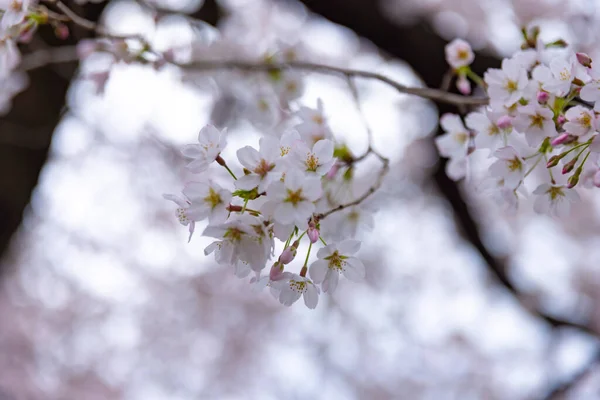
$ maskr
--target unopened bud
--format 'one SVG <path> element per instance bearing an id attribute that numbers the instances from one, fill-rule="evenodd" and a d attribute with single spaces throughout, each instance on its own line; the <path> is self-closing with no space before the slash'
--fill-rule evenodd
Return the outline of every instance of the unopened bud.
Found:
<path id="1" fill-rule="evenodd" d="M 319 231 L 314 227 L 309 227 L 307 233 L 308 236 L 312 244 L 316 243 L 319 239 Z"/>
<path id="2" fill-rule="evenodd" d="M 512 119 L 510 116 L 506 115 L 499 117 L 496 123 L 497 127 L 501 129 L 508 129 L 512 127 Z"/>
<path id="3" fill-rule="evenodd" d="M 567 186 L 568 188 L 572 188 L 578 184 L 580 176 L 583 170 L 583 166 L 581 166 L 577 168 L 575 172 L 568 180 Z"/>
<path id="4" fill-rule="evenodd" d="M 64 40 L 68 38 L 69 36 L 69 29 L 67 25 L 60 23 L 54 27 L 54 31 L 57 38 Z"/>
<path id="5" fill-rule="evenodd" d="M 549 96 L 548 92 L 543 91 L 539 91 L 537 94 L 537 101 L 541 104 L 545 104 L 548 100 L 550 96 Z"/>
<path id="6" fill-rule="evenodd" d="M 291 247 L 293 246 L 287 246 L 282 253 L 279 258 L 279 262 L 283 263 L 284 264 L 289 264 L 295 257 L 297 252 L 296 250 L 298 249 Z"/>
<path id="7" fill-rule="evenodd" d="M 572 171 L 574 168 L 577 161 L 577 158 L 575 158 L 563 166 L 562 173 L 563 175 L 568 173 Z"/>
<path id="8" fill-rule="evenodd" d="M 590 68 L 591 68 L 592 64 L 592 60 L 590 56 L 585 53 L 579 52 L 575 54 L 578 62 L 585 67 Z"/>
<path id="9" fill-rule="evenodd" d="M 557 124 L 562 125 L 566 122 L 566 117 L 563 115 L 559 115 L 556 120 Z"/>
<path id="10" fill-rule="evenodd" d="M 226 166 L 226 163 L 224 159 L 219 155 L 218 155 L 215 160 L 218 164 L 222 166 Z"/>
<path id="11" fill-rule="evenodd" d="M 575 173 L 568 179 L 567 188 L 572 188 L 576 186 L 579 180 L 579 175 Z"/>
<path id="12" fill-rule="evenodd" d="M 565 156 L 563 155 L 555 155 L 557 156 L 552 156 L 548 161 L 546 165 L 547 168 L 551 168 L 556 166 L 560 160 L 561 159 Z"/>
<path id="13" fill-rule="evenodd" d="M 283 264 L 279 262 L 275 262 L 272 266 L 270 270 L 269 277 L 270 280 L 275 281 L 279 280 L 283 278 L 283 272 L 284 268 Z"/>
<path id="14" fill-rule="evenodd" d="M 463 77 L 462 75 L 458 77 L 456 84 L 456 86 L 459 92 L 464 95 L 469 95 L 471 92 L 471 84 L 469 80 L 464 76 Z"/>
<path id="15" fill-rule="evenodd" d="M 337 173 L 339 169 L 339 165 L 338 163 L 334 163 L 330 170 L 327 172 L 326 177 L 328 179 L 334 179 L 334 178 Z"/>
<path id="16" fill-rule="evenodd" d="M 577 95 L 581 92 L 581 88 L 583 86 L 585 85 L 585 82 L 578 78 L 574 78 L 572 81 L 573 84 L 581 87 L 574 87 L 572 91 L 571 90 L 571 95 L 573 96 Z"/>
<path id="17" fill-rule="evenodd" d="M 567 133 L 563 133 L 559 135 L 551 140 L 551 145 L 553 146 L 557 146 L 565 143 L 570 140 L 570 135 Z"/>

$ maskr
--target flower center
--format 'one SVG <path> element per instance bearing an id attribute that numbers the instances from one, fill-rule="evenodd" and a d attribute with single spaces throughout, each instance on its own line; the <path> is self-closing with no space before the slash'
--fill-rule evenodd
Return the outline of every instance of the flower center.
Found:
<path id="1" fill-rule="evenodd" d="M 559 79 L 562 81 L 569 81 L 571 80 L 571 76 L 570 72 L 566 69 L 564 69 L 560 71 L 559 75 Z"/>
<path id="2" fill-rule="evenodd" d="M 578 120 L 581 125 L 586 128 L 591 128 L 591 117 L 588 113 L 582 112 Z"/>
<path id="3" fill-rule="evenodd" d="M 262 159 L 261 160 L 258 165 L 254 170 L 253 172 L 254 172 L 263 178 L 267 175 L 267 173 L 271 171 L 275 166 L 274 164 L 269 164 L 266 160 Z"/>
<path id="4" fill-rule="evenodd" d="M 304 281 L 290 280 L 289 283 L 290 289 L 297 292 L 302 293 L 304 293 L 307 289 L 307 285 L 306 281 Z"/>
<path id="5" fill-rule="evenodd" d="M 184 208 L 178 208 L 176 211 L 176 213 L 177 217 L 181 224 L 186 225 L 189 223 L 189 220 L 186 214 L 186 209 Z"/>
<path id="6" fill-rule="evenodd" d="M 467 142 L 468 138 L 468 134 L 463 132 L 461 132 L 456 134 L 455 135 L 455 139 L 458 143 L 463 144 Z"/>
<path id="7" fill-rule="evenodd" d="M 458 58 L 462 60 L 465 60 L 469 58 L 469 52 L 467 49 L 463 48 L 461 48 L 457 53 Z"/>
<path id="8" fill-rule="evenodd" d="M 237 228 L 233 227 L 234 228 L 229 228 L 225 233 L 223 237 L 228 239 L 233 242 L 237 242 L 241 241 L 242 236 L 244 232 Z"/>
<path id="9" fill-rule="evenodd" d="M 308 171 L 316 171 L 319 165 L 319 159 L 312 153 L 308 153 L 305 163 Z"/>
<path id="10" fill-rule="evenodd" d="M 323 125 L 324 123 L 324 117 L 318 114 L 313 116 L 311 118 L 313 122 L 319 125 Z"/>
<path id="11" fill-rule="evenodd" d="M 535 126 L 539 127 L 541 130 L 543 127 L 544 119 L 545 118 L 538 114 L 534 114 L 536 115 L 530 116 L 531 123 L 530 121 L 530 127 L 534 127 Z"/>
<path id="12" fill-rule="evenodd" d="M 499 128 L 495 125 L 491 125 L 488 129 L 488 135 L 490 136 L 494 136 L 500 133 L 500 132 Z"/>
<path id="13" fill-rule="evenodd" d="M 291 148 L 290 146 L 280 146 L 280 153 L 281 157 L 282 157 L 286 155 L 290 152 Z"/>
<path id="14" fill-rule="evenodd" d="M 220 196 L 211 186 L 209 189 L 209 193 L 203 200 L 210 205 L 211 209 L 213 209 L 218 205 L 222 203 L 222 201 Z"/>
<path id="15" fill-rule="evenodd" d="M 505 85 L 505 89 L 510 93 L 511 93 L 515 92 L 518 88 L 518 83 L 513 80 L 508 80 Z"/>
<path id="16" fill-rule="evenodd" d="M 549 189 L 548 189 L 546 193 L 550 195 L 551 200 L 555 200 L 560 197 L 564 197 L 565 195 L 562 188 L 560 187 L 554 187 L 554 186 Z"/>
<path id="17" fill-rule="evenodd" d="M 512 171 L 519 170 L 519 172 L 522 168 L 522 162 L 516 157 L 507 161 L 508 170 L 509 169 L 512 173 Z"/>
<path id="18" fill-rule="evenodd" d="M 299 203 L 305 200 L 305 199 L 302 195 L 302 189 L 298 189 L 297 191 L 293 191 L 289 189 L 287 189 L 287 193 L 288 195 L 286 199 L 283 201 L 291 203 L 295 206 Z"/>
<path id="19" fill-rule="evenodd" d="M 329 268 L 333 270 L 337 270 L 339 272 L 343 271 L 344 268 L 346 263 L 345 262 L 343 258 L 343 256 L 341 256 L 337 250 L 332 254 L 332 255 L 325 258 L 329 261 Z"/>

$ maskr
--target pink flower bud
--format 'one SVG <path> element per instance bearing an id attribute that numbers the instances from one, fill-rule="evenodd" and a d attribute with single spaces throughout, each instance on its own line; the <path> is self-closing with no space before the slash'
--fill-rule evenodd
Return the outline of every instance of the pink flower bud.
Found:
<path id="1" fill-rule="evenodd" d="M 568 133 L 563 133 L 551 140 L 551 145 L 553 146 L 557 146 L 563 144 L 569 140 L 570 136 Z"/>
<path id="2" fill-rule="evenodd" d="M 576 57 L 578 62 L 585 67 L 590 68 L 591 68 L 592 60 L 590 56 L 584 53 L 578 52 L 580 53 L 576 53 Z"/>
<path id="3" fill-rule="evenodd" d="M 548 93 L 544 91 L 539 91 L 537 94 L 537 100 L 540 104 L 544 104 L 548 101 L 549 97 L 550 97 Z"/>
<path id="4" fill-rule="evenodd" d="M 328 179 L 334 179 L 334 178 L 337 173 L 339 169 L 339 165 L 338 163 L 334 163 L 330 170 L 327 172 L 326 177 Z"/>
<path id="5" fill-rule="evenodd" d="M 598 171 L 597 171 L 593 177 L 593 185 L 600 188 L 600 170 Z"/>
<path id="6" fill-rule="evenodd" d="M 563 115 L 559 115 L 557 118 L 557 123 L 560 125 L 564 124 L 566 121 L 566 117 Z"/>
<path id="7" fill-rule="evenodd" d="M 457 78 L 456 86 L 459 92 L 464 95 L 469 95 L 471 92 L 471 85 L 468 79 L 464 76 L 459 76 L 458 80 Z"/>
<path id="8" fill-rule="evenodd" d="M 510 116 L 506 115 L 499 117 L 498 119 L 496 125 L 497 123 L 498 128 L 503 129 L 507 129 L 512 127 L 512 119 Z"/>
<path id="9" fill-rule="evenodd" d="M 312 227 L 309 227 L 307 233 L 308 236 L 312 244 L 316 243 L 319 239 L 319 232 L 316 228 Z"/>
<path id="10" fill-rule="evenodd" d="M 60 23 L 55 26 L 54 30 L 56 37 L 57 37 L 62 40 L 66 40 L 69 36 L 69 29 L 67 25 Z"/>
<path id="11" fill-rule="evenodd" d="M 273 281 L 275 281 L 279 280 L 283 278 L 283 264 L 279 263 L 280 262 L 275 262 L 271 268 L 269 275 L 269 279 Z"/>
<path id="12" fill-rule="evenodd" d="M 289 264 L 295 258 L 296 252 L 296 248 L 292 247 L 293 246 L 288 246 L 282 253 L 279 258 L 279 262 L 283 263 L 284 264 Z"/>

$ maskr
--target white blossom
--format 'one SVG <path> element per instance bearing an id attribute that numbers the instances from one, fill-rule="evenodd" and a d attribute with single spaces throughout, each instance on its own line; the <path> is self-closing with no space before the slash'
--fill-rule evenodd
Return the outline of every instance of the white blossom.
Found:
<path id="1" fill-rule="evenodd" d="M 469 43 L 461 39 L 455 39 L 449 43 L 445 46 L 445 50 L 446 60 L 450 66 L 456 69 L 469 65 L 473 62 L 474 58 L 474 54 Z"/>
<path id="2" fill-rule="evenodd" d="M 308 221 L 315 209 L 314 202 L 322 195 L 322 188 L 320 178 L 313 176 L 307 176 L 299 171 L 295 170 L 291 170 L 286 173 L 284 182 L 278 181 L 271 184 L 268 189 L 267 194 L 267 198 L 273 202 L 275 220 L 284 225 L 293 223 L 301 229 L 305 229 L 307 225 Z"/>
<path id="3" fill-rule="evenodd" d="M 546 214 L 559 217 L 564 217 L 568 215 L 570 211 L 571 203 L 578 201 L 580 200 L 578 193 L 573 189 L 569 189 L 563 184 L 543 183 L 536 188 L 532 193 L 537 196 L 534 205 L 534 209 L 537 213 Z"/>
<path id="4" fill-rule="evenodd" d="M 193 159 L 187 166 L 189 170 L 195 173 L 199 173 L 205 171 L 208 167 L 217 157 L 221 151 L 225 148 L 226 144 L 225 132 L 221 132 L 215 127 L 211 125 L 206 125 L 200 132 L 198 136 L 198 144 L 192 144 L 184 146 L 181 153 L 186 157 Z"/>
<path id="5" fill-rule="evenodd" d="M 273 294 L 277 297 L 281 304 L 286 306 L 290 306 L 298 300 L 302 295 L 305 304 L 308 308 L 313 309 L 317 306 L 320 292 L 319 288 L 309 279 L 293 273 L 285 272 L 280 280 L 270 282 Z"/>
<path id="6" fill-rule="evenodd" d="M 509 107 L 518 101 L 523 95 L 528 83 L 527 72 L 523 66 L 518 61 L 510 59 L 504 59 L 502 63 L 502 69 L 490 69 L 484 75 L 484 79 L 488 86 L 488 93 L 490 97 L 490 101 L 495 108 L 497 105 Z"/>
<path id="7" fill-rule="evenodd" d="M 566 132 L 576 136 L 583 136 L 594 132 L 597 128 L 597 122 L 596 117 L 592 111 L 585 107 L 581 106 L 576 106 L 569 109 L 565 114 L 567 121 L 563 126 Z"/>
<path id="8" fill-rule="evenodd" d="M 328 173 L 335 161 L 333 156 L 334 150 L 334 143 L 330 140 L 325 139 L 317 141 L 312 148 L 312 149 L 303 142 L 298 142 L 293 151 L 292 158 L 296 167 L 309 174 L 314 174 L 320 177 Z"/>
<path id="9" fill-rule="evenodd" d="M 193 215 L 200 220 L 208 218 L 209 223 L 215 224 L 224 223 L 229 214 L 228 207 L 232 197 L 232 193 L 224 189 L 217 184 L 210 181 L 206 183 L 202 182 L 190 182 L 184 187 L 183 194 L 192 202 L 188 212 L 193 212 Z"/>
<path id="10" fill-rule="evenodd" d="M 513 146 L 507 146 L 496 150 L 493 154 L 498 160 L 490 166 L 490 174 L 497 179 L 502 179 L 506 187 L 510 189 L 514 189 L 518 187 L 525 174 L 525 161 Z"/>
<path id="11" fill-rule="evenodd" d="M 340 274 L 353 281 L 359 281 L 365 278 L 365 268 L 362 262 L 353 255 L 360 249 L 360 241 L 349 239 L 337 244 L 330 244 L 320 249 L 317 253 L 318 260 L 312 263 L 309 270 L 310 276 L 316 284 L 320 284 L 324 292 L 332 292 L 336 289 Z"/>
<path id="12" fill-rule="evenodd" d="M 259 194 L 265 192 L 270 184 L 275 180 L 280 178 L 281 172 L 276 171 L 276 162 L 280 157 L 280 151 L 279 140 L 272 137 L 261 137 L 259 144 L 259 151 L 249 146 L 245 146 L 237 151 L 237 155 L 240 162 L 250 173 L 239 178 L 235 183 L 236 187 L 243 190 L 251 190 L 258 187 Z"/>
<path id="13" fill-rule="evenodd" d="M 549 108 L 536 104 L 532 104 L 520 107 L 518 110 L 518 114 L 513 122 L 515 129 L 522 133 L 524 133 L 528 144 L 533 147 L 539 146 L 546 137 L 551 137 L 556 136 L 557 133 L 555 124 L 553 120 L 554 113 Z"/>

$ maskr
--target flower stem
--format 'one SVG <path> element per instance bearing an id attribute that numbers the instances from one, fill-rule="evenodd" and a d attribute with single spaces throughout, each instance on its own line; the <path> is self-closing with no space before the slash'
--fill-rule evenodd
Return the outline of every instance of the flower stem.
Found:
<path id="1" fill-rule="evenodd" d="M 321 236 L 319 234 L 319 238 L 320 240 L 323 244 L 323 245 L 327 246 L 327 244 Z"/>
<path id="2" fill-rule="evenodd" d="M 249 200 L 247 197 L 244 202 L 244 204 L 241 211 L 242 214 L 246 211 L 248 202 Z"/>
<path id="3" fill-rule="evenodd" d="M 531 168 L 525 173 L 524 178 L 526 178 L 535 168 L 539 163 L 542 158 L 542 155 L 539 156 L 539 157 Z"/>
<path id="4" fill-rule="evenodd" d="M 305 277 L 307 272 L 307 265 L 311 250 L 312 246 L 312 242 L 311 242 L 308 249 L 306 258 L 303 266 L 300 273 L 300 276 Z"/>
<path id="5" fill-rule="evenodd" d="M 237 180 L 237 177 L 235 175 L 227 165 L 223 165 L 223 166 L 229 173 L 234 179 L 235 180 Z"/>

